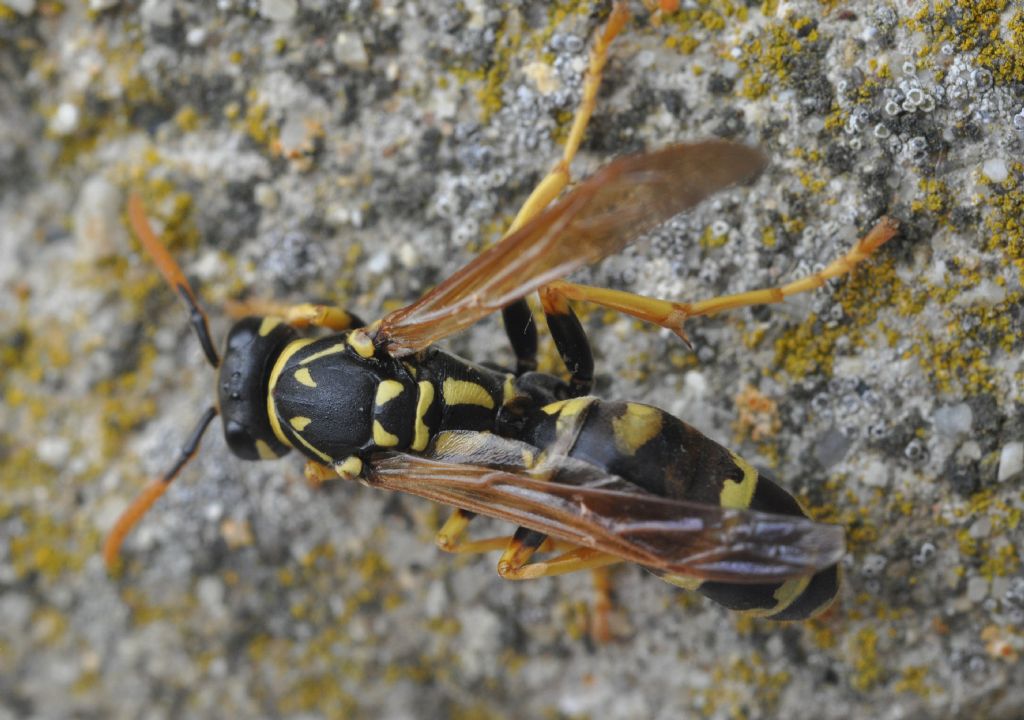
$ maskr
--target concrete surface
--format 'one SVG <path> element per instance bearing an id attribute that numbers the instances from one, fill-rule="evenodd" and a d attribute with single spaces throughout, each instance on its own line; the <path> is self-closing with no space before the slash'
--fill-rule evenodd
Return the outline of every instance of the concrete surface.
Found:
<path id="1" fill-rule="evenodd" d="M 579 93 L 591 35 L 607 15 L 605 4 L 264 0 L 204 2 L 5 0 L 0 6 L 0 376 L 4 405 L 0 421 L 0 718 L 684 718 L 1020 718 L 1024 699 L 1024 578 L 1020 566 L 1024 363 L 1024 10 L 1005 0 L 893 3 L 690 1 L 657 25 L 641 4 L 613 48 L 597 110 L 574 171 L 582 177 L 615 155 L 716 134 L 758 145 L 773 158 L 755 186 L 723 193 L 580 278 L 649 295 L 693 299 L 785 282 L 837 258 L 885 212 L 900 218 L 905 230 L 854 275 L 784 304 L 692 321 L 693 353 L 667 332 L 593 310 L 584 317 L 598 354 L 599 394 L 658 403 L 779 476 L 821 518 L 848 527 L 845 585 L 836 611 L 811 623 L 785 625 L 735 616 L 631 567 L 617 572 L 617 643 L 595 647 L 585 633 L 588 576 L 509 584 L 493 573 L 495 557 L 455 558 L 438 553 L 430 540 L 446 512 L 423 501 L 338 484 L 316 491 L 304 483 L 298 458 L 253 464 L 233 459 L 218 432 L 126 543 L 124 572 L 108 577 L 98 553 L 104 534 L 148 477 L 162 472 L 211 396 L 213 380 L 179 306 L 127 231 L 121 211 L 128 189 L 138 190 L 209 309 L 216 338 L 230 327 L 224 301 L 234 298 L 331 299 L 369 318 L 412 300 L 498 237 L 530 189 L 556 158 Z M 447 344 L 463 355 L 506 364 L 511 357 L 493 318 Z M 545 368 L 558 369 L 546 343 Z"/>

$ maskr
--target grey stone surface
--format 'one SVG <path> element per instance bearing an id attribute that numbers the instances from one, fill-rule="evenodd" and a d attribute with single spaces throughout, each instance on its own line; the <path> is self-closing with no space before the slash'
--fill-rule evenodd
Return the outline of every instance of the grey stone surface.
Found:
<path id="1" fill-rule="evenodd" d="M 760 146 L 773 162 L 755 185 L 723 193 L 579 278 L 595 284 L 686 301 L 790 281 L 838 257 L 885 212 L 899 218 L 905 230 L 853 275 L 779 305 L 691 320 L 692 353 L 668 332 L 593 310 L 584 317 L 597 353 L 599 394 L 659 404 L 778 476 L 821 518 L 848 527 L 845 585 L 835 610 L 812 623 L 785 625 L 736 616 L 630 567 L 616 572 L 618 642 L 596 647 L 584 631 L 591 581 L 584 575 L 514 584 L 496 577 L 493 557 L 454 558 L 435 551 L 431 538 L 446 512 L 419 500 L 337 483 L 317 490 L 304 483 L 298 458 L 251 464 L 234 459 L 217 433 L 127 541 L 122 574 L 109 577 L 99 555 L 103 535 L 148 477 L 162 473 L 211 395 L 213 381 L 180 307 L 128 233 L 120 207 L 136 190 L 206 303 L 218 339 L 230 325 L 224 302 L 244 296 L 291 301 L 329 298 L 369 318 L 414 299 L 494 241 L 558 153 L 580 93 L 590 39 L 608 9 L 569 11 L 542 3 L 309 1 L 0 2 L 0 460 L 0 717 L 577 718 L 823 718 L 1020 717 L 1024 580 L 1020 568 L 1024 232 L 1024 15 L 1015 3 L 690 2 L 657 25 L 642 5 L 611 51 L 604 86 L 573 174 L 581 178 L 616 155 L 716 134 Z M 460 355 L 510 363 L 499 322 L 490 319 L 446 344 Z M 480 534 L 508 532 L 500 523 L 480 522 Z M 548 345 L 544 367 L 558 370 Z"/>

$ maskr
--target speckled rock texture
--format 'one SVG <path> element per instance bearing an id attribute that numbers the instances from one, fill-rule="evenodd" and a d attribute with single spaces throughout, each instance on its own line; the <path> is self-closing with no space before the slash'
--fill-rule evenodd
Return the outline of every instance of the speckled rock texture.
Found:
<path id="1" fill-rule="evenodd" d="M 848 528 L 844 586 L 834 611 L 810 623 L 782 624 L 737 616 L 629 566 L 616 571 L 615 643 L 595 646 L 585 630 L 591 587 L 587 574 L 516 584 L 497 578 L 494 556 L 446 557 L 431 542 L 446 509 L 350 484 L 307 485 L 299 458 L 251 464 L 234 458 L 217 432 L 126 542 L 122 572 L 109 576 L 98 554 L 105 532 L 147 479 L 164 471 L 213 393 L 213 379 L 180 306 L 127 230 L 123 209 L 128 190 L 136 190 L 209 309 L 214 336 L 224 337 L 231 299 L 329 300 L 371 319 L 414 299 L 498 238 L 530 190 L 557 158 L 580 93 L 591 38 L 607 17 L 607 3 L 186 0 L 0 1 L 0 460 L 0 718 L 1017 718 L 1024 712 L 1024 577 L 1020 564 L 1024 423 L 1024 9 L 1008 0 L 687 2 L 660 17 L 634 2 L 632 20 L 612 47 L 598 106 L 573 170 L 581 178 L 617 155 L 713 135 L 759 145 L 773 162 L 754 186 L 727 191 L 579 277 L 583 282 L 688 301 L 790 281 L 842 255 L 883 213 L 899 217 L 904 231 L 851 276 L 780 304 L 691 321 L 692 351 L 667 331 L 582 307 L 598 360 L 597 393 L 661 405 L 776 475 L 818 518 Z M 508 365 L 512 359 L 498 321 L 491 318 L 446 344 L 467 357 Z M 473 527 L 482 536 L 509 531 L 489 520 Z M 542 368 L 562 371 L 547 340 Z"/>

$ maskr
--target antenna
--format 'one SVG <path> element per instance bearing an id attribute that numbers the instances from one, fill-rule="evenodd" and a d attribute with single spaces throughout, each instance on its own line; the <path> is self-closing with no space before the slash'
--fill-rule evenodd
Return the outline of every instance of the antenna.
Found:
<path id="1" fill-rule="evenodd" d="M 176 290 L 189 311 L 190 322 L 210 365 L 215 369 L 220 366 L 220 359 L 211 340 L 206 316 L 200 307 L 193 291 L 183 272 L 154 232 L 146 216 L 144 205 L 138 194 L 132 192 L 128 198 L 127 213 L 130 226 L 146 252 L 152 259 L 168 284 Z M 182 447 L 178 458 L 170 469 L 159 479 L 151 480 L 119 517 L 105 540 L 103 552 L 106 565 L 112 572 L 118 560 L 121 546 L 126 536 L 163 494 L 182 469 L 196 454 L 203 435 L 218 412 L 217 407 L 210 407 L 205 411 Z"/>
<path id="2" fill-rule="evenodd" d="M 215 407 L 209 407 L 201 417 L 185 444 L 181 448 L 179 458 L 167 473 L 159 479 L 152 480 L 128 507 L 123 511 L 105 540 L 103 554 L 107 567 L 112 570 L 116 564 L 123 541 L 127 535 L 152 506 L 164 493 L 183 467 L 192 459 L 197 451 L 202 437 L 210 423 L 218 413 Z"/>
<path id="3" fill-rule="evenodd" d="M 146 216 L 144 205 L 138 194 L 133 192 L 128 198 L 127 211 L 130 226 L 145 250 L 151 257 L 168 284 L 178 292 L 189 311 L 190 321 L 210 365 L 215 369 L 219 367 L 220 360 L 210 336 L 206 315 L 199 306 L 194 293 L 183 272 L 153 231 Z"/>

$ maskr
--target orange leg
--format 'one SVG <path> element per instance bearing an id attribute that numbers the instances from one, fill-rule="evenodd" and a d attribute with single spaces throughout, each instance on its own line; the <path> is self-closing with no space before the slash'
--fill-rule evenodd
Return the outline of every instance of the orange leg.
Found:
<path id="1" fill-rule="evenodd" d="M 717 297 L 693 303 L 683 303 L 642 296 L 622 291 L 581 285 L 559 280 L 545 287 L 543 293 L 559 296 L 565 300 L 586 301 L 621 312 L 668 329 L 687 340 L 682 324 L 689 318 L 714 314 L 727 310 L 756 305 L 777 303 L 793 295 L 819 288 L 829 280 L 849 273 L 898 232 L 899 225 L 893 218 L 883 217 L 851 250 L 819 272 L 781 286 Z"/>
<path id="2" fill-rule="evenodd" d="M 435 542 L 440 550 L 446 552 L 460 554 L 472 554 L 485 553 L 505 549 L 512 543 L 516 543 L 515 536 L 502 536 L 477 540 L 465 540 L 469 524 L 476 514 L 472 512 L 456 509 L 435 536 Z M 561 544 L 546 538 L 537 549 L 546 552 L 554 550 Z"/>
<path id="3" fill-rule="evenodd" d="M 516 542 L 514 537 L 499 560 L 498 572 L 505 579 L 521 580 L 552 576 L 585 570 L 591 570 L 622 562 L 622 558 L 594 549 L 566 545 L 569 549 L 553 558 L 545 561 L 529 562 L 533 554 L 543 548 L 532 548 Z"/>
<path id="4" fill-rule="evenodd" d="M 657 28 L 665 17 L 674 13 L 678 10 L 680 4 L 679 0 L 642 0 L 646 9 L 651 12 L 650 22 Z"/>
<path id="5" fill-rule="evenodd" d="M 631 15 L 625 2 L 617 2 L 614 7 L 603 32 L 597 37 L 590 54 L 588 70 L 584 81 L 583 96 L 577 111 L 561 158 L 534 190 L 524 204 L 505 234 L 511 234 L 551 203 L 571 180 L 570 165 L 577 152 L 590 118 L 595 107 L 610 44 L 622 29 Z"/>
<path id="6" fill-rule="evenodd" d="M 623 561 L 618 557 L 602 552 L 551 539 L 531 530 L 520 527 L 514 535 L 471 541 L 465 540 L 469 524 L 476 515 L 472 512 L 456 509 L 437 533 L 435 541 L 440 549 L 454 553 L 482 553 L 505 548 L 497 566 L 499 574 L 506 579 L 530 579 L 601 567 Z M 543 562 L 529 562 L 535 553 L 557 551 L 562 554 Z"/>
<path id="7" fill-rule="evenodd" d="M 536 187 L 524 203 L 506 232 L 506 238 L 543 210 L 558 196 L 571 180 L 570 165 L 578 150 L 585 131 L 596 105 L 598 91 L 601 83 L 610 45 L 628 21 L 630 15 L 626 2 L 616 2 L 603 30 L 596 38 L 592 46 L 580 104 L 576 111 L 562 156 Z M 536 355 L 537 341 L 536 326 L 532 321 L 532 312 L 526 299 L 523 298 L 503 309 L 503 319 L 517 357 L 517 374 L 536 369 Z"/>
<path id="8" fill-rule="evenodd" d="M 325 305 L 306 303 L 292 305 L 270 301 L 254 299 L 248 299 L 244 301 L 228 301 L 225 306 L 227 313 L 233 317 L 239 318 L 250 315 L 280 318 L 286 323 L 300 329 L 311 327 L 323 327 L 336 332 L 365 325 L 357 316 L 343 309 Z"/>
<path id="9" fill-rule="evenodd" d="M 613 608 L 611 579 L 607 566 L 622 561 L 618 558 L 592 549 L 582 548 L 563 542 L 541 537 L 538 533 L 521 528 L 512 536 L 496 537 L 472 541 L 464 540 L 469 524 L 475 514 L 457 508 L 436 535 L 436 543 L 441 550 L 454 553 L 485 553 L 505 548 L 497 567 L 499 574 L 506 579 L 529 579 L 591 569 L 594 574 L 595 597 L 591 622 L 591 635 L 597 643 L 606 643 L 612 639 L 610 616 Z M 535 553 L 557 551 L 561 554 L 545 562 L 529 562 Z"/>
<path id="10" fill-rule="evenodd" d="M 609 643 L 613 637 L 611 626 L 610 617 L 613 610 L 612 589 L 612 581 L 609 567 L 592 569 L 592 577 L 594 586 L 595 596 L 590 627 L 590 634 L 597 643 Z"/>
<path id="11" fill-rule="evenodd" d="M 305 463 L 304 472 L 304 477 L 312 486 L 318 486 L 329 480 L 338 479 L 338 474 L 332 467 L 310 460 Z"/>

